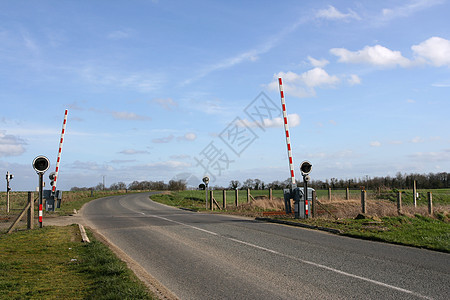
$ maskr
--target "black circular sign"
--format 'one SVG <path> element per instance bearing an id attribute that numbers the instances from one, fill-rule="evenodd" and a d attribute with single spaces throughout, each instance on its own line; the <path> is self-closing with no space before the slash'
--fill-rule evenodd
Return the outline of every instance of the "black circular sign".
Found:
<path id="1" fill-rule="evenodd" d="M 33 161 L 33 168 L 39 173 L 45 173 L 48 169 L 50 165 L 50 163 L 47 157 L 43 156 L 37 156 Z"/>
<path id="2" fill-rule="evenodd" d="M 300 167 L 301 173 L 302 171 L 302 175 L 306 175 L 310 173 L 312 169 L 312 165 L 309 161 L 306 161 L 302 162 L 302 163 Z"/>

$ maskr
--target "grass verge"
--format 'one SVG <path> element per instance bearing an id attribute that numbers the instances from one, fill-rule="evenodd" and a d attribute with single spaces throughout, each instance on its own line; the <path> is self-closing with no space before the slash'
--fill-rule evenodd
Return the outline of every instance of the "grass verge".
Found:
<path id="1" fill-rule="evenodd" d="M 107 247 L 90 235 L 92 242 L 88 244 L 82 244 L 77 225 L 63 227 L 46 227 L 34 230 L 15 232 L 9 235 L 0 235 L 0 295 L 0 299 L 152 299 L 152 297 L 144 286 L 127 267 L 125 263 L 118 259 Z"/>
<path id="2" fill-rule="evenodd" d="M 404 216 L 390 217 L 386 217 L 371 219 L 345 219 L 335 220 L 323 219 L 289 220 L 293 222 L 299 222 L 310 225 L 335 229 L 338 229 L 342 235 L 392 243 L 411 246 L 418 247 L 450 253 L 450 224 L 447 217 L 442 215 L 437 219 L 420 215 L 416 215 L 413 217 Z"/>

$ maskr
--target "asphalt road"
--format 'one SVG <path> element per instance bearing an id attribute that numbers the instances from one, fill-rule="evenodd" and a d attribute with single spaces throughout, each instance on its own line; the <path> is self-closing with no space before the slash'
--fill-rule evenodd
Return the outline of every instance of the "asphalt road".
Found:
<path id="1" fill-rule="evenodd" d="M 88 224 L 93 227 L 126 253 L 181 299 L 424 299 L 450 299 L 450 255 L 426 250 L 348 238 L 317 231 L 261 222 L 246 218 L 191 212 L 168 207 L 149 200 L 149 193 L 144 193 L 98 199 L 85 206 L 83 215 Z"/>

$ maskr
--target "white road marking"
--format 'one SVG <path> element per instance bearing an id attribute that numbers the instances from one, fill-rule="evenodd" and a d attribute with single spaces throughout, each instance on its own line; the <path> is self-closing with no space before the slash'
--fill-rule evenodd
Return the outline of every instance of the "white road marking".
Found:
<path id="1" fill-rule="evenodd" d="M 375 280 L 361 276 L 342 271 L 337 269 L 313 262 L 305 260 L 292 256 L 270 249 L 247 242 L 239 240 L 234 238 L 223 236 L 217 233 L 194 226 L 184 223 L 163 217 L 155 215 L 148 215 L 142 212 L 137 212 L 147 216 L 156 218 L 160 219 L 180 225 L 184 226 L 206 233 L 219 237 L 226 239 L 251 247 L 274 254 L 306 264 L 307 264 L 339 274 L 349 277 L 372 283 L 377 285 L 398 291 L 412 295 L 420 298 L 427 299 L 433 299 L 431 298 L 409 290 L 388 284 Z"/>

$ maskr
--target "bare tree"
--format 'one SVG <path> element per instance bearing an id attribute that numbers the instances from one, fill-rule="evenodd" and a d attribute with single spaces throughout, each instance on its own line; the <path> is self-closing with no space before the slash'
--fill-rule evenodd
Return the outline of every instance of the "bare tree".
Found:
<path id="1" fill-rule="evenodd" d="M 231 180 L 229 186 L 230 189 L 236 189 L 240 187 L 241 185 L 241 183 L 237 180 Z"/>

